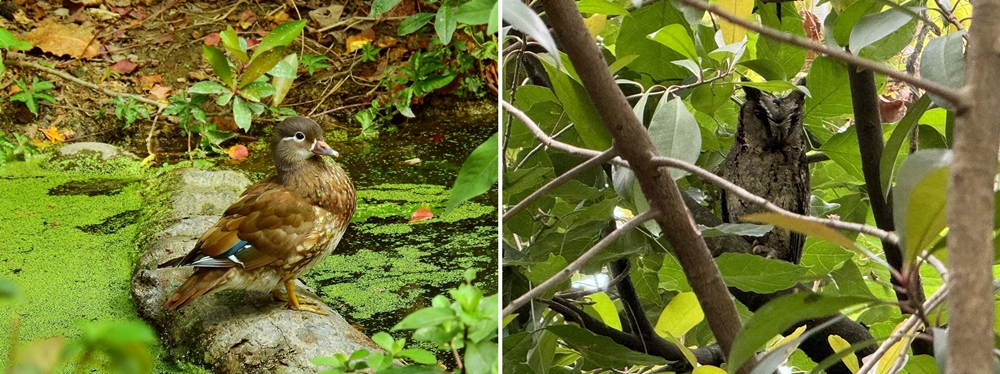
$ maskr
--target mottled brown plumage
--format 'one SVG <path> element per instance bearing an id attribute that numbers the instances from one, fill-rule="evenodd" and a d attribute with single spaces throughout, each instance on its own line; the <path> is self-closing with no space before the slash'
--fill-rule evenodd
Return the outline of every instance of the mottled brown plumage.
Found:
<path id="1" fill-rule="evenodd" d="M 796 91 L 781 99 L 751 87 L 744 87 L 746 99 L 740 110 L 738 127 L 735 141 L 725 161 L 724 178 L 756 195 L 760 196 L 789 211 L 808 215 L 810 200 L 809 172 L 806 155 L 807 145 L 802 123 L 804 95 L 801 91 Z M 749 239 L 755 242 L 755 252 L 795 263 L 800 261 L 805 237 L 801 234 L 776 227 L 762 237 Z M 745 215 L 766 211 L 761 207 L 731 195 L 723 194 L 723 221 L 740 224 Z"/>
<path id="2" fill-rule="evenodd" d="M 172 260 L 160 266 L 193 266 L 197 270 L 165 303 L 164 310 L 181 308 L 203 295 L 226 289 L 246 289 L 272 291 L 273 296 L 284 299 L 277 289 L 280 283 L 286 291 L 288 306 L 293 309 L 301 308 L 320 313 L 314 306 L 300 304 L 294 292 L 294 281 L 332 252 L 340 241 L 354 212 L 356 203 L 355 188 L 343 169 L 335 163 L 327 163 L 320 156 L 338 156 L 325 142 L 319 125 L 310 119 L 302 117 L 292 117 L 279 124 L 275 131 L 271 146 L 278 174 L 260 181 L 246 190 L 238 201 L 228 208 L 218 222 L 202 236 L 192 251 L 182 258 Z"/>

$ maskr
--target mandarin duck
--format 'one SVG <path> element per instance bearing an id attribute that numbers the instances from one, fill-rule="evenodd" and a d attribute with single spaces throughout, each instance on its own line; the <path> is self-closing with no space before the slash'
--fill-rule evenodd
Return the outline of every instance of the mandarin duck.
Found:
<path id="1" fill-rule="evenodd" d="M 218 222 L 205 233 L 187 255 L 167 262 L 159 266 L 192 266 L 196 270 L 169 298 L 163 306 L 164 310 L 178 309 L 207 294 L 228 289 L 242 289 L 270 291 L 273 298 L 283 300 L 290 309 L 326 314 L 315 305 L 299 301 L 294 290 L 295 280 L 329 255 L 339 243 L 355 210 L 356 202 L 355 187 L 343 169 L 334 162 L 326 163 L 321 156 L 339 156 L 324 140 L 320 126 L 313 120 L 302 117 L 291 117 L 277 125 L 270 145 L 278 175 L 264 179 L 248 188 L 235 203 L 226 210 Z M 287 296 L 281 295 L 278 284 L 283 285 Z"/>

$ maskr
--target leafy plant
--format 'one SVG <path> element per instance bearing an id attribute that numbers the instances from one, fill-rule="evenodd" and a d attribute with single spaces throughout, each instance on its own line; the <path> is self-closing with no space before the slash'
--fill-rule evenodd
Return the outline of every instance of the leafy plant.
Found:
<path id="1" fill-rule="evenodd" d="M 300 65 L 306 68 L 310 76 L 313 75 L 315 70 L 330 68 L 328 67 L 332 66 L 324 62 L 328 60 L 327 56 L 319 55 L 304 54 L 299 61 Z"/>
<path id="2" fill-rule="evenodd" d="M 465 274 L 466 283 L 448 291 L 454 301 L 440 294 L 432 300 L 432 306 L 418 310 L 403 319 L 392 330 L 414 330 L 413 339 L 437 344 L 438 348 L 455 354 L 459 371 L 470 373 L 495 373 L 499 371 L 497 351 L 498 295 L 483 297 L 483 292 L 471 284 L 475 276 L 474 270 L 468 269 Z M 405 348 L 406 339 L 394 339 L 388 333 L 379 332 L 371 338 L 386 351 L 371 353 L 366 350 L 358 350 L 347 356 L 339 353 L 333 357 L 319 357 L 312 360 L 315 365 L 331 366 L 320 373 L 331 374 L 359 371 L 369 369 L 375 372 L 390 373 L 404 369 L 408 372 L 443 372 L 433 353 L 423 349 Z M 400 366 L 392 361 L 401 359 L 413 361 Z"/>
<path id="3" fill-rule="evenodd" d="M 37 77 L 33 77 L 31 85 L 29 87 L 25 79 L 14 80 L 20 91 L 10 97 L 11 101 L 15 101 L 22 102 L 28 108 L 30 112 L 36 116 L 38 115 L 38 100 L 44 100 L 55 104 L 57 100 L 46 92 L 55 88 L 54 84 L 48 81 L 39 81 Z"/>
<path id="4" fill-rule="evenodd" d="M 8 51 L 9 50 L 28 50 L 32 48 L 33 44 L 21 40 L 4 28 L 0 28 L 0 50 Z M 1 57 L 0 60 L 0 75 L 5 70 L 5 66 Z"/>
<path id="5" fill-rule="evenodd" d="M 209 100 L 205 95 L 194 94 L 188 99 L 183 91 L 178 95 L 169 97 L 170 104 L 164 110 L 164 114 L 178 116 L 178 123 L 181 128 L 182 134 L 188 136 L 188 153 L 192 152 L 191 142 L 192 134 L 196 133 L 200 135 L 199 149 L 222 153 L 221 143 L 236 136 L 233 132 L 218 130 L 215 125 L 207 122 L 206 114 L 202 105 Z"/>
<path id="6" fill-rule="evenodd" d="M 213 81 L 202 81 L 193 85 L 187 92 L 194 94 L 216 95 L 215 103 L 221 106 L 226 106 L 232 103 L 232 112 L 238 127 L 245 131 L 249 129 L 253 116 L 264 112 L 265 107 L 260 100 L 276 93 L 276 89 L 268 80 L 266 75 L 294 79 L 296 75 L 295 68 L 282 61 L 286 47 L 299 35 L 306 24 L 305 20 L 285 22 L 278 26 L 262 39 L 251 54 L 248 54 L 247 40 L 238 36 L 231 26 L 220 34 L 222 44 L 229 53 L 229 57 L 220 49 L 208 45 L 203 46 L 203 52 L 221 84 Z"/>
<path id="7" fill-rule="evenodd" d="M 369 61 L 373 62 L 377 60 L 378 53 L 381 51 L 381 48 L 377 48 L 373 47 L 371 43 L 367 43 L 361 48 L 362 54 L 362 62 Z"/>
<path id="8" fill-rule="evenodd" d="M 30 159 L 32 155 L 38 154 L 38 150 L 27 137 L 17 133 L 12 133 L 14 140 L 12 141 L 5 136 L 3 132 L 0 132 L 0 163 L 5 162 L 19 160 L 24 161 Z"/>
<path id="9" fill-rule="evenodd" d="M 125 127 L 131 126 L 134 122 L 140 118 L 149 119 L 150 117 L 148 110 L 143 104 L 136 102 L 134 98 L 130 97 L 126 101 L 122 95 L 119 95 L 107 103 L 115 105 L 115 114 L 117 118 L 125 121 Z"/>

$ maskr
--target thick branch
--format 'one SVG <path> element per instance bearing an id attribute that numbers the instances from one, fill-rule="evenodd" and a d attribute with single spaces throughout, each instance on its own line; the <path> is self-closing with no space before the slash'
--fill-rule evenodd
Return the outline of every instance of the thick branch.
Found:
<path id="1" fill-rule="evenodd" d="M 686 5 L 699 9 L 707 11 L 743 28 L 756 32 L 765 37 L 827 55 L 856 66 L 886 75 L 900 81 L 908 83 L 940 96 L 951 102 L 957 108 L 962 108 L 965 104 L 959 92 L 943 85 L 904 73 L 882 64 L 866 59 L 855 56 L 847 52 L 831 48 L 808 39 L 756 24 L 725 11 L 716 6 L 700 0 L 676 0 Z"/>
<path id="2" fill-rule="evenodd" d="M 1000 81 L 1000 45 L 996 42 L 1000 31 L 1000 0 L 977 0 L 972 25 L 969 30 L 969 46 L 966 58 L 968 65 L 963 93 L 972 101 L 965 111 L 958 105 L 956 112 L 958 123 L 954 126 L 953 161 L 950 170 L 950 180 L 947 203 L 949 232 L 947 242 L 951 278 L 949 303 L 950 321 L 948 341 L 947 373 L 992 373 L 993 344 L 983 344 L 994 341 L 994 306 L 992 281 L 993 247 L 992 237 L 995 203 L 993 188 L 997 169 L 997 152 L 1000 147 L 1000 96 L 996 95 L 996 83 Z"/>
<path id="3" fill-rule="evenodd" d="M 619 150 L 632 167 L 642 191 L 650 205 L 650 209 L 657 212 L 656 220 L 674 250 L 707 318 L 708 323 L 724 352 L 728 354 L 741 326 L 733 301 L 729 298 L 726 287 L 709 251 L 684 207 L 679 190 L 667 170 L 652 163 L 651 158 L 658 155 L 645 129 L 634 114 L 630 106 L 607 69 L 607 64 L 584 25 L 576 5 L 570 0 L 544 0 L 543 4 L 558 38 L 568 55 L 601 119 L 612 135 L 616 144 L 625 145 Z M 756 364 L 751 359 L 739 371 L 747 374 Z"/>
<path id="4" fill-rule="evenodd" d="M 574 273 L 580 269 L 583 265 L 606 247 L 632 229 L 646 221 L 658 216 L 651 210 L 642 213 L 636 216 L 625 224 L 602 239 L 578 258 L 554 275 L 545 281 L 509 303 L 502 311 L 502 316 L 506 317 L 535 298 L 540 296 L 547 290 L 559 283 L 567 279 Z"/>

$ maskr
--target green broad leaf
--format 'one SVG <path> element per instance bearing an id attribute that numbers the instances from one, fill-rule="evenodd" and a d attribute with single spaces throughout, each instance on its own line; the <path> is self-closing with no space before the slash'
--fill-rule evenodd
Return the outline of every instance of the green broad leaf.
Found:
<path id="1" fill-rule="evenodd" d="M 671 24 L 662 28 L 647 36 L 649 38 L 679 53 L 688 59 L 697 62 L 699 60 L 693 40 L 687 29 L 683 26 L 679 24 Z"/>
<path id="2" fill-rule="evenodd" d="M 896 32 L 902 27 L 914 19 L 912 15 L 899 9 L 893 8 L 883 12 L 867 15 L 858 20 L 850 32 L 849 43 L 850 49 L 856 54 L 865 47 L 874 43 Z M 923 10 L 922 8 L 909 8 L 914 12 L 919 12 Z"/>
<path id="3" fill-rule="evenodd" d="M 603 322 L 607 325 L 620 331 L 622 330 L 621 322 L 619 318 L 617 309 L 614 304 L 614 303 L 606 293 L 602 292 L 598 292 L 589 296 L 594 303 L 592 306 L 597 312 Z"/>
<path id="4" fill-rule="evenodd" d="M 370 355 L 366 361 L 367 365 L 376 372 L 381 371 L 387 369 L 392 366 L 392 357 L 380 352 L 376 352 Z"/>
<path id="5" fill-rule="evenodd" d="M 836 16 L 833 27 L 833 33 L 834 39 L 839 46 L 844 47 L 850 46 L 850 50 L 860 50 L 861 48 L 855 49 L 853 45 L 849 45 L 853 29 L 858 22 L 864 17 L 877 12 L 882 8 L 882 5 L 874 1 L 857 1 L 850 5 Z"/>
<path id="6" fill-rule="evenodd" d="M 490 16 L 491 12 L 498 2 L 495 0 L 473 0 L 460 5 L 454 12 L 454 16 L 457 22 L 470 25 L 478 25 L 487 24 L 491 21 Z"/>
<path id="7" fill-rule="evenodd" d="M 233 97 L 233 113 L 235 122 L 240 129 L 244 131 L 248 131 L 252 122 L 252 112 L 246 102 L 239 97 Z"/>
<path id="8" fill-rule="evenodd" d="M 524 275 L 532 284 L 537 285 L 544 282 L 566 267 L 569 263 L 563 257 L 549 252 L 547 259 L 542 262 L 537 262 L 525 271 Z M 550 296 L 555 293 L 555 289 L 545 292 Z M 565 283 L 569 284 L 568 279 Z"/>
<path id="9" fill-rule="evenodd" d="M 716 258 L 716 263 L 727 285 L 732 286 L 744 291 L 766 294 L 790 288 L 794 286 L 805 275 L 806 269 L 802 266 L 779 260 L 766 258 L 750 254 L 736 253 L 724 253 Z"/>
<path id="10" fill-rule="evenodd" d="M 557 67 L 543 59 L 543 65 L 550 79 L 554 90 L 566 113 L 572 120 L 585 145 L 590 149 L 605 150 L 611 147 L 611 136 L 607 129 L 604 125 L 583 86 Z"/>
<path id="11" fill-rule="evenodd" d="M 248 66 L 246 67 L 240 80 L 239 87 L 241 89 L 256 80 L 268 71 L 272 69 L 283 58 L 285 47 L 276 47 L 268 51 L 255 56 Z"/>
<path id="12" fill-rule="evenodd" d="M 273 95 L 277 90 L 269 83 L 263 82 L 252 82 L 252 83 L 241 89 L 239 93 L 241 97 L 252 102 L 260 102 L 260 99 L 266 97 Z"/>
<path id="13" fill-rule="evenodd" d="M 911 374 L 939 374 L 940 372 L 936 362 L 935 358 L 929 355 L 914 355 L 908 359 L 904 368 L 905 371 Z"/>
<path id="14" fill-rule="evenodd" d="M 245 63 L 250 60 L 247 54 L 247 44 L 245 39 L 239 37 L 235 30 L 229 25 L 226 30 L 219 33 L 221 42 L 222 42 L 224 47 L 241 63 Z"/>
<path id="15" fill-rule="evenodd" d="M 54 83 L 47 81 L 39 81 L 36 76 L 34 79 L 33 77 L 32 91 L 38 94 L 44 91 L 50 90 L 55 88 Z"/>
<path id="16" fill-rule="evenodd" d="M 487 28 L 487 34 L 496 34 L 498 30 L 499 26 L 499 21 L 500 17 L 499 10 L 499 1 L 494 2 L 494 3 L 489 16 L 489 22 Z"/>
<path id="17" fill-rule="evenodd" d="M 924 78 L 957 90 L 964 86 L 966 65 L 963 36 L 966 32 L 962 31 L 931 39 L 927 44 L 921 56 L 920 75 Z M 932 100 L 937 104 L 953 112 L 954 108 L 951 103 L 936 95 L 930 94 Z"/>
<path id="18" fill-rule="evenodd" d="M 851 296 L 831 296 L 807 292 L 799 292 L 772 300 L 759 309 L 746 323 L 737 336 L 727 361 L 728 373 L 735 373 L 740 366 L 775 336 L 783 333 L 797 323 L 804 320 L 833 315 L 848 307 L 876 302 L 874 298 Z"/>
<path id="19" fill-rule="evenodd" d="M 511 1 L 504 4 L 503 20 L 507 22 L 514 28 L 523 32 L 540 43 L 547 52 L 554 56 L 559 56 L 559 51 L 552 36 L 548 31 L 548 27 L 534 11 L 524 3 Z M 560 62 L 556 61 L 557 65 Z"/>
<path id="20" fill-rule="evenodd" d="M 379 346 L 387 351 L 393 352 L 393 344 L 395 341 L 391 335 L 385 332 L 378 332 L 371 337 L 372 341 L 379 345 Z"/>
<path id="21" fill-rule="evenodd" d="M 757 38 L 756 49 L 758 59 L 769 61 L 781 67 L 785 77 L 794 77 L 803 67 L 807 53 L 804 49 L 786 44 L 769 38 Z M 778 19 L 775 5 L 759 7 L 757 11 L 762 25 L 780 30 L 786 33 L 805 37 L 802 17 L 798 13 L 795 4 L 790 2 L 779 3 L 782 10 L 782 17 Z M 815 69 L 815 65 L 810 70 Z"/>
<path id="22" fill-rule="evenodd" d="M 206 94 L 204 95 L 221 94 L 226 93 L 232 91 L 230 89 L 215 82 L 209 81 L 200 81 L 202 82 L 195 83 L 192 87 L 188 89 L 187 93 L 198 94 Z"/>
<path id="23" fill-rule="evenodd" d="M 576 2 L 576 4 L 580 12 L 593 14 L 594 13 L 598 13 L 608 15 L 626 15 L 629 13 L 626 8 L 614 2 L 603 0 L 584 0 Z"/>
<path id="24" fill-rule="evenodd" d="M 676 295 L 667 305 L 662 311 L 657 321 L 654 329 L 659 335 L 664 336 L 682 337 L 704 319 L 704 313 L 697 299 L 696 295 L 692 292 L 683 292 Z"/>
<path id="25" fill-rule="evenodd" d="M 787 81 L 787 76 L 781 66 L 774 62 L 774 61 L 762 59 L 743 61 L 737 63 L 752 70 L 768 81 Z"/>
<path id="26" fill-rule="evenodd" d="M 216 98 L 215 103 L 220 106 L 224 106 L 228 105 L 230 101 L 234 96 L 233 92 L 227 90 L 227 91 L 223 93 L 219 96 Z"/>
<path id="27" fill-rule="evenodd" d="M 913 35 L 915 35 L 919 17 L 912 18 L 895 32 L 865 47 L 857 52 L 857 56 L 876 61 L 886 61 L 897 55 L 901 51 L 913 40 Z M 896 8 L 904 13 L 911 11 L 910 8 L 900 7 Z M 887 4 L 895 5 L 891 2 Z"/>
<path id="28" fill-rule="evenodd" d="M 457 26 L 457 21 L 454 15 L 454 10 L 448 6 L 443 6 L 438 11 L 435 18 L 434 27 L 437 35 L 441 42 L 445 45 L 449 44 Z"/>
<path id="29" fill-rule="evenodd" d="M 650 138 L 660 155 L 678 159 L 694 164 L 700 155 L 701 147 L 701 139 L 700 130 L 697 122 L 681 99 L 673 99 L 665 102 L 662 98 L 652 117 L 648 130 Z M 675 180 L 679 179 L 689 173 L 679 169 L 670 169 L 671 177 Z"/>
<path id="30" fill-rule="evenodd" d="M 391 331 L 406 330 L 411 330 L 426 327 L 436 326 L 447 321 L 456 319 L 455 311 L 449 308 L 430 307 L 418 310 L 408 315 L 401 321 L 392 327 Z"/>
<path id="31" fill-rule="evenodd" d="M 491 341 L 481 341 L 474 344 L 466 345 L 465 352 L 463 359 L 465 365 L 468 373 L 497 373 L 498 367 L 498 345 Z M 439 367 L 435 366 L 433 369 L 440 371 Z"/>
<path id="32" fill-rule="evenodd" d="M 894 197 L 893 216 L 904 252 L 903 265 L 913 264 L 920 252 L 928 247 L 936 241 L 947 224 L 946 200 L 950 166 L 952 159 L 952 151 L 945 149 L 930 149 L 919 151 L 909 156 L 900 167 Z"/>
<path id="33" fill-rule="evenodd" d="M 341 361 L 336 358 L 332 357 L 317 357 L 310 359 L 310 362 L 315 365 L 322 366 L 340 366 L 342 365 Z"/>
<path id="34" fill-rule="evenodd" d="M 673 291 L 688 292 L 692 290 L 680 265 L 677 259 L 670 254 L 663 255 L 663 262 L 660 268 L 657 272 L 659 282 L 658 286 L 664 289 Z"/>
<path id="35" fill-rule="evenodd" d="M 918 124 L 918 119 L 922 117 L 931 104 L 931 98 L 925 93 L 911 106 L 904 117 L 900 120 L 887 141 L 880 162 L 880 179 L 883 198 L 887 198 L 893 177 L 896 161 L 903 143 L 908 137 L 913 128 Z"/>
<path id="36" fill-rule="evenodd" d="M 463 164 L 457 177 L 449 197 L 449 202 L 443 215 L 447 215 L 450 211 L 465 201 L 486 192 L 498 181 L 499 167 L 498 136 L 494 134 L 472 152 Z"/>
<path id="37" fill-rule="evenodd" d="M 237 134 L 234 132 L 219 130 L 213 125 L 210 126 L 204 129 L 205 130 L 199 132 L 202 136 L 202 143 L 207 141 L 210 145 L 219 146 L 223 142 L 236 137 Z"/>
<path id="38" fill-rule="evenodd" d="M 288 92 L 292 86 L 297 75 L 296 72 L 299 64 L 297 54 L 293 53 L 286 56 L 267 73 L 272 76 L 271 81 L 271 85 L 275 90 L 271 105 L 275 107 L 279 106 L 283 101 Z"/>
<path id="39" fill-rule="evenodd" d="M 436 358 L 434 354 L 428 351 L 421 349 L 414 349 L 404 349 L 397 353 L 399 357 L 407 358 L 421 364 L 436 364 L 437 362 Z"/>
<path id="40" fill-rule="evenodd" d="M 834 135 L 826 142 L 821 146 L 820 150 L 829 157 L 835 163 L 842 168 L 858 182 L 865 181 L 861 163 L 862 163 L 856 131 L 856 127 L 852 126 L 845 131 Z"/>
<path id="41" fill-rule="evenodd" d="M 632 11 L 629 15 L 621 17 L 621 24 L 615 44 L 616 55 L 621 56 L 635 55 L 639 56 L 628 66 L 631 70 L 654 82 L 660 82 L 670 80 L 684 80 L 689 74 L 686 69 L 672 64 L 668 65 L 664 62 L 687 59 L 685 56 L 647 37 L 661 28 L 671 24 L 690 25 L 685 19 L 684 14 L 676 9 L 671 2 L 654 2 Z M 504 12 L 507 12 L 507 2 L 504 2 Z"/>
<path id="42" fill-rule="evenodd" d="M 367 349 L 359 349 L 355 351 L 346 359 L 349 361 L 359 360 L 364 358 L 368 356 L 370 353 Z"/>
<path id="43" fill-rule="evenodd" d="M 597 335 L 587 330 L 574 325 L 551 325 L 545 328 L 560 337 L 568 347 L 578 352 L 582 358 L 595 366 L 608 368 L 617 367 L 629 367 L 633 365 L 663 365 L 667 363 L 666 359 L 633 351 L 615 342 L 610 338 Z"/>
<path id="44" fill-rule="evenodd" d="M 805 278 L 814 279 L 821 278 L 842 267 L 849 260 L 854 257 L 852 253 L 826 241 L 815 238 L 807 238 L 803 249 L 803 253 L 800 265 L 806 268 Z"/>
<path id="45" fill-rule="evenodd" d="M 32 44 L 21 40 L 16 36 L 4 28 L 0 28 L 0 49 L 13 50 L 28 50 L 34 47 Z"/>
<path id="46" fill-rule="evenodd" d="M 613 75 L 623 68 L 627 66 L 639 56 L 636 55 L 630 55 L 626 56 L 619 57 L 613 62 L 609 65 L 608 69 Z"/>
<path id="47" fill-rule="evenodd" d="M 703 237 L 708 238 L 729 235 L 760 237 L 771 231 L 774 227 L 767 225 L 745 224 L 734 224 L 724 223 L 714 227 L 699 226 Z"/>
<path id="48" fill-rule="evenodd" d="M 300 35 L 307 21 L 305 20 L 297 20 L 283 23 L 274 28 L 269 34 L 264 37 L 254 50 L 252 60 L 256 60 L 258 56 L 279 47 L 284 47 L 290 44 L 294 39 Z"/>
<path id="49" fill-rule="evenodd" d="M 807 87 L 811 94 L 805 101 L 804 107 L 805 111 L 805 123 L 821 124 L 825 120 L 842 118 L 853 114 L 853 105 L 851 101 L 850 85 L 845 65 L 829 57 L 821 56 L 814 59 L 807 78 Z"/>
<path id="50" fill-rule="evenodd" d="M 392 9 L 396 5 L 398 4 L 400 0 L 376 0 L 372 2 L 370 14 L 371 14 L 371 17 L 376 17 Z"/>
<path id="51" fill-rule="evenodd" d="M 217 48 L 211 46 L 203 45 L 203 54 L 210 63 L 214 71 L 221 81 L 230 87 L 234 86 L 231 69 L 228 60 L 222 51 Z"/>
<path id="52" fill-rule="evenodd" d="M 757 82 L 739 82 L 739 85 L 753 87 L 764 91 L 771 92 L 778 92 L 791 90 L 796 89 L 795 85 L 791 83 L 786 81 L 774 80 L 775 81 Z"/>
<path id="53" fill-rule="evenodd" d="M 412 15 L 403 20 L 400 24 L 397 30 L 398 36 L 404 36 L 413 33 L 420 29 L 436 16 L 435 13 L 421 12 Z"/>
<path id="54" fill-rule="evenodd" d="M 768 224 L 823 239 L 847 249 L 858 251 L 858 249 L 851 240 L 845 237 L 835 230 L 820 223 L 803 219 L 796 217 L 788 217 L 776 213 L 767 212 L 751 214 L 743 218 L 744 221 Z"/>

